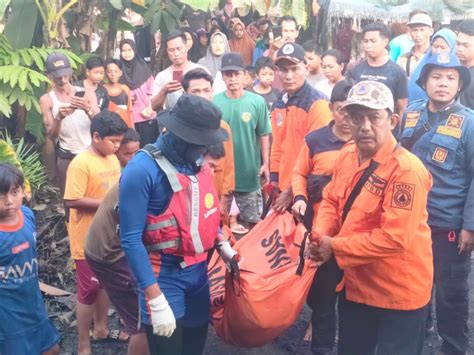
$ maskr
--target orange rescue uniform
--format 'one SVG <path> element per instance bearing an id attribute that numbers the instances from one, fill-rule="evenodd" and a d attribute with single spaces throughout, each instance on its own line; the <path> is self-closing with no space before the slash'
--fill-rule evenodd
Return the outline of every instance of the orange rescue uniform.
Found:
<path id="1" fill-rule="evenodd" d="M 307 83 L 289 98 L 286 92 L 274 105 L 271 115 L 271 119 L 273 140 L 270 158 L 271 182 L 278 182 L 279 189 L 283 191 L 290 187 L 294 166 L 305 137 L 310 132 L 327 125 L 332 120 L 332 114 L 329 108 L 329 103 L 324 95 L 312 87 Z"/>
<path id="2" fill-rule="evenodd" d="M 322 236 L 333 236 L 332 247 L 337 263 L 345 274 L 346 298 L 351 301 L 381 308 L 399 310 L 414 310 L 426 305 L 431 297 L 433 274 L 433 266 L 430 230 L 427 223 L 427 195 L 432 185 L 431 176 L 418 158 L 399 146 L 391 135 L 372 159 L 380 164 L 368 179 L 348 214 L 341 228 L 341 218 L 346 201 L 363 172 L 369 166 L 370 160 L 360 165 L 356 145 L 352 142 L 344 147 L 336 164 L 332 180 L 324 191 L 324 196 L 313 228 L 314 234 Z"/>
<path id="3" fill-rule="evenodd" d="M 235 175 L 234 158 L 233 141 L 232 136 L 231 129 L 228 123 L 221 119 L 221 127 L 227 131 L 229 137 L 228 140 L 223 142 L 225 152 L 225 156 L 219 160 L 219 163 L 215 170 L 214 175 L 214 181 L 219 198 L 224 195 L 225 197 L 235 190 Z"/>
<path id="4" fill-rule="evenodd" d="M 297 159 L 292 178 L 292 190 L 295 201 L 301 198 L 308 202 L 307 178 L 311 175 L 321 179 L 321 187 L 323 187 L 324 183 L 329 181 L 334 169 L 336 161 L 345 142 L 336 137 L 332 131 L 335 122 L 331 120 L 330 124 L 310 133 L 305 137 L 304 142 Z M 316 215 L 320 200 L 312 206 Z"/>

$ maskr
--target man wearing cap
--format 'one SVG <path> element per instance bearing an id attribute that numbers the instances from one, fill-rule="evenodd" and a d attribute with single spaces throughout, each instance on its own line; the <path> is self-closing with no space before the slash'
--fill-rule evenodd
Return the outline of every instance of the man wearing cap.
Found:
<path id="1" fill-rule="evenodd" d="M 426 12 L 418 11 L 410 16 L 408 24 L 408 31 L 414 43 L 414 45 L 410 51 L 401 55 L 398 59 L 397 62 L 406 73 L 409 78 L 412 72 L 413 73 L 417 65 L 430 47 L 430 39 L 433 33 L 433 27 L 432 20 Z"/>
<path id="2" fill-rule="evenodd" d="M 474 112 L 459 103 L 458 97 L 468 86 L 471 79 L 468 69 L 461 65 L 454 54 L 441 53 L 431 57 L 423 67 L 417 83 L 426 93 L 429 99 L 414 101 L 403 114 L 401 141 L 404 147 L 420 158 L 433 176 L 433 186 L 428 197 L 428 208 L 433 247 L 436 312 L 438 331 L 443 340 L 442 351 L 446 354 L 465 354 L 469 345 L 469 335 L 467 325 L 469 306 L 468 296 L 469 290 L 468 280 L 470 269 L 470 257 L 474 242 Z"/>
<path id="3" fill-rule="evenodd" d="M 313 220 L 322 199 L 322 191 L 330 180 L 335 163 L 344 144 L 352 138 L 346 110 L 341 108 L 345 103 L 349 91 L 354 83 L 350 80 L 342 80 L 335 85 L 331 93 L 330 106 L 334 119 L 327 125 L 308 134 L 305 139 L 296 162 L 292 178 L 292 189 L 295 196 L 292 211 L 298 218 L 302 218 L 306 228 L 311 231 Z M 313 311 L 309 328 L 305 337 L 312 342 L 311 349 L 314 354 L 325 354 L 331 351 L 334 345 L 336 332 L 336 319 L 335 304 L 337 298 L 335 288 L 339 280 L 336 274 L 326 264 L 317 269 L 307 301 Z"/>
<path id="4" fill-rule="evenodd" d="M 273 138 L 270 161 L 271 182 L 282 192 L 274 203 L 274 209 L 278 212 L 282 213 L 291 206 L 293 199 L 291 180 L 296 158 L 307 134 L 326 125 L 332 118 L 328 100 L 326 96 L 306 82 L 306 77 L 308 73 L 305 62 L 305 51 L 299 44 L 287 43 L 278 51 L 275 63 L 278 67 L 280 77 L 284 90 L 278 101 L 274 103 L 271 118 Z"/>
<path id="5" fill-rule="evenodd" d="M 344 272 L 345 282 L 339 301 L 339 333 L 338 354 L 421 354 L 424 342 L 427 305 L 431 296 L 433 269 L 430 232 L 427 222 L 426 200 L 431 184 L 431 177 L 419 159 L 399 145 L 391 132 L 398 120 L 394 112 L 394 102 L 391 92 L 384 84 L 373 81 L 361 81 L 353 87 L 344 106 L 348 112 L 353 141 L 343 148 L 336 163 L 331 181 L 324 191 L 323 197 L 311 235 L 310 254 L 318 266 L 333 262 Z"/>
<path id="6" fill-rule="evenodd" d="M 244 90 L 244 61 L 241 55 L 237 53 L 227 53 L 222 58 L 221 72 L 226 86 L 226 91 L 215 96 L 213 101 L 222 111 L 224 120 L 230 125 L 233 138 L 235 169 L 235 186 L 234 197 L 240 211 L 240 220 L 252 225 L 259 221 L 262 210 L 261 179 L 268 183 L 269 179 L 269 136 L 271 132 L 268 109 L 263 97 L 248 91 Z"/>
<path id="7" fill-rule="evenodd" d="M 91 118 L 100 111 L 95 97 L 89 97 L 95 92 L 84 92 L 83 88 L 76 87 L 71 84 L 71 77 L 73 73 L 69 59 L 63 53 L 57 52 L 53 52 L 48 57 L 45 64 L 46 71 L 54 85 L 52 89 L 40 98 L 40 105 L 47 136 L 53 141 L 57 143 L 57 175 L 61 196 L 64 192 L 65 182 L 67 169 L 71 161 L 76 155 L 89 147 L 91 143 L 90 124 Z M 79 96 L 80 91 L 83 96 Z"/>
<path id="8" fill-rule="evenodd" d="M 219 218 L 219 203 L 210 170 L 206 165 L 202 166 L 202 156 L 207 146 L 227 140 L 227 132 L 220 127 L 221 111 L 209 101 L 198 96 L 183 94 L 172 111 L 164 111 L 158 117 L 158 121 L 168 130 L 153 145 L 149 145 L 135 155 L 123 171 L 119 191 L 119 211 L 121 244 L 140 290 L 139 296 L 142 319 L 147 333 L 150 354 L 201 354 L 204 348 L 209 320 L 210 304 L 209 284 L 207 274 L 207 251 L 213 247 L 218 236 Z M 228 243 L 219 242 L 218 249 L 224 260 L 230 260 L 235 254 Z"/>

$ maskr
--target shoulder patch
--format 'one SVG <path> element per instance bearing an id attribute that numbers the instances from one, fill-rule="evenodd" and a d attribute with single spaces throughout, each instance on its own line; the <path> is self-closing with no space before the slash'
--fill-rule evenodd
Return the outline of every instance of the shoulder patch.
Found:
<path id="1" fill-rule="evenodd" d="M 420 112 L 407 112 L 405 124 L 404 128 L 412 128 L 416 127 L 418 121 L 420 117 Z"/>
<path id="2" fill-rule="evenodd" d="M 415 189 L 415 185 L 413 184 L 398 182 L 394 182 L 393 194 L 391 203 L 391 207 L 403 209 L 408 210 L 412 210 L 413 206 L 413 202 Z"/>
<path id="3" fill-rule="evenodd" d="M 455 114 L 450 114 L 446 123 L 446 126 L 449 127 L 456 129 L 460 129 L 461 128 L 464 121 L 464 116 L 459 115 Z"/>

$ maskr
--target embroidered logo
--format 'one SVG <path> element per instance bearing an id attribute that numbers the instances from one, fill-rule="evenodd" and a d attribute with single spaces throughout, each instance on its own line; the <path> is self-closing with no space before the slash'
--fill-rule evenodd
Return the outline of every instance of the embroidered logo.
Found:
<path id="1" fill-rule="evenodd" d="M 243 112 L 241 118 L 245 123 L 249 122 L 251 119 L 251 113 L 249 112 Z"/>
<path id="2" fill-rule="evenodd" d="M 283 54 L 288 55 L 292 54 L 294 52 L 294 48 L 292 44 L 286 44 L 283 48 L 282 50 Z"/>
<path id="3" fill-rule="evenodd" d="M 16 246 L 11 249 L 12 254 L 17 254 L 29 248 L 30 246 L 29 242 L 27 241 L 25 241 L 25 242 Z"/>
<path id="4" fill-rule="evenodd" d="M 376 196 L 382 196 L 384 190 L 386 185 L 387 181 L 374 174 L 372 174 L 368 179 L 364 186 L 369 192 Z"/>
<path id="5" fill-rule="evenodd" d="M 462 130 L 458 128 L 454 128 L 447 126 L 438 126 L 436 133 L 442 134 L 443 135 L 450 136 L 455 138 L 460 139 L 462 134 Z"/>
<path id="6" fill-rule="evenodd" d="M 437 146 L 433 154 L 432 159 L 433 160 L 436 162 L 441 164 L 445 162 L 448 154 L 448 151 L 445 149 L 438 147 Z"/>
<path id="7" fill-rule="evenodd" d="M 204 203 L 206 208 L 209 209 L 214 206 L 214 198 L 212 194 L 213 193 L 207 193 L 204 198 Z"/>
<path id="8" fill-rule="evenodd" d="M 420 116 L 420 112 L 408 112 L 406 118 L 405 124 L 405 128 L 412 128 L 416 127 L 418 121 Z"/>
<path id="9" fill-rule="evenodd" d="M 457 129 L 460 129 L 462 126 L 464 120 L 464 116 L 459 115 L 455 114 L 450 114 L 446 123 L 446 126 L 449 127 Z"/>
<path id="10" fill-rule="evenodd" d="M 413 199 L 415 188 L 415 184 L 403 183 L 399 183 L 395 182 L 394 185 L 393 198 L 392 196 L 391 206 L 397 208 L 409 210 L 412 210 L 413 204 Z"/>

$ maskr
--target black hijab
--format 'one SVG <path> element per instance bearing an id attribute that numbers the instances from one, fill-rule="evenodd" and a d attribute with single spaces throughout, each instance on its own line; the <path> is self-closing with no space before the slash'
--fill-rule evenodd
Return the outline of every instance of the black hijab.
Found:
<path id="1" fill-rule="evenodd" d="M 121 69 L 123 73 L 120 79 L 120 83 L 127 85 L 131 90 L 137 89 L 153 75 L 148 65 L 143 58 L 139 57 L 136 50 L 136 46 L 134 41 L 130 39 L 125 39 L 120 42 L 120 52 L 122 51 L 123 44 L 127 44 L 131 47 L 135 54 L 134 58 L 130 61 L 125 60 L 120 53 L 120 62 Z"/>

